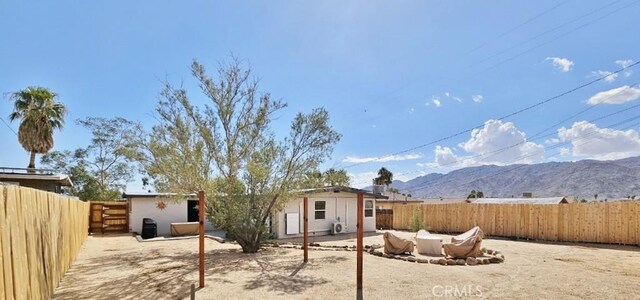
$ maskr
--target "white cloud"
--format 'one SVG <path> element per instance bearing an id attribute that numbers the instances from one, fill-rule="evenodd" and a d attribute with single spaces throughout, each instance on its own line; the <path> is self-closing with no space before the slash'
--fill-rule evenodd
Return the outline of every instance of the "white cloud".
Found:
<path id="1" fill-rule="evenodd" d="M 571 151 L 571 149 L 563 147 L 561 148 L 560 149 L 560 155 L 562 156 L 566 156 L 570 155 Z"/>
<path id="2" fill-rule="evenodd" d="M 437 107 L 441 107 L 442 105 L 440 99 L 438 97 L 434 97 L 433 99 L 432 97 L 432 103 Z"/>
<path id="3" fill-rule="evenodd" d="M 409 112 L 412 113 L 416 110 L 414 108 L 410 108 Z"/>
<path id="4" fill-rule="evenodd" d="M 553 138 L 551 139 L 545 140 L 545 144 L 552 145 L 560 143 L 560 140 L 557 138 Z"/>
<path id="5" fill-rule="evenodd" d="M 587 100 L 587 104 L 595 105 L 600 103 L 613 104 L 622 104 L 628 102 L 633 101 L 640 98 L 640 88 L 631 87 L 626 85 L 621 87 L 612 89 L 602 92 L 598 93 Z"/>
<path id="6" fill-rule="evenodd" d="M 350 176 L 351 186 L 358 188 L 361 188 L 372 185 L 372 181 L 376 176 L 377 178 L 377 172 L 363 172 L 361 173 L 348 173 L 349 178 Z"/>
<path id="7" fill-rule="evenodd" d="M 348 156 L 342 160 L 342 162 L 353 163 L 360 163 L 381 162 L 400 161 L 418 159 L 424 156 L 420 153 L 414 153 L 416 154 L 393 155 L 389 155 L 378 157 L 368 157 Z"/>
<path id="8" fill-rule="evenodd" d="M 418 163 L 417 166 L 427 168 L 438 168 L 443 167 L 454 168 L 458 168 L 488 164 L 504 165 L 516 163 L 533 163 L 542 161 L 544 157 L 544 146 L 527 141 L 524 132 L 518 130 L 512 122 L 504 123 L 498 120 L 488 120 L 482 129 L 476 129 L 472 131 L 471 136 L 469 140 L 459 145 L 459 147 L 465 150 L 469 155 L 457 155 L 452 148 L 448 147 L 438 146 L 434 147 L 434 161 L 425 163 Z"/>
<path id="9" fill-rule="evenodd" d="M 458 102 L 462 102 L 462 99 L 448 92 L 446 92 L 444 93 L 445 97 L 450 98 Z"/>
<path id="10" fill-rule="evenodd" d="M 525 133 L 517 129 L 513 123 L 509 122 L 504 123 L 499 120 L 487 120 L 482 129 L 474 129 L 469 140 L 459 145 L 462 148 L 469 153 L 482 156 L 478 161 L 487 164 L 495 164 L 500 165 L 516 163 L 533 163 L 542 161 L 544 157 L 544 146 L 527 141 Z"/>
<path id="11" fill-rule="evenodd" d="M 555 67 L 562 72 L 567 72 L 571 70 L 574 64 L 574 62 L 566 58 L 554 57 L 548 57 L 544 60 L 550 60 L 552 63 L 554 67 Z"/>
<path id="12" fill-rule="evenodd" d="M 573 124 L 571 128 L 567 128 L 563 127 L 558 130 L 558 136 L 564 141 L 570 141 L 572 145 L 572 155 L 577 156 L 595 159 L 603 159 L 608 160 L 640 155 L 640 136 L 637 131 L 632 129 L 625 131 L 617 130 L 609 128 L 598 128 L 595 124 L 585 121 L 581 121 Z"/>
<path id="13" fill-rule="evenodd" d="M 617 79 L 618 75 L 618 73 L 614 73 L 610 71 L 605 71 L 600 70 L 596 71 L 592 71 L 591 73 L 591 77 L 604 77 L 604 80 L 610 83 L 615 81 Z"/>
<path id="14" fill-rule="evenodd" d="M 620 66 L 622 68 L 626 68 L 632 64 L 634 62 L 631 60 L 616 60 L 615 63 L 616 64 Z M 632 73 L 632 69 L 628 69 L 623 72 L 623 73 L 625 77 L 629 77 Z"/>
<path id="15" fill-rule="evenodd" d="M 483 100 L 483 96 L 481 95 L 473 95 L 472 98 L 473 101 L 477 103 L 479 103 Z"/>

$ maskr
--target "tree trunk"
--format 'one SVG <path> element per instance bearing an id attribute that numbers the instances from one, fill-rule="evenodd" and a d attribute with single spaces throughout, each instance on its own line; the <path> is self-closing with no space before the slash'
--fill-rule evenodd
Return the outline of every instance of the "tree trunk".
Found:
<path id="1" fill-rule="evenodd" d="M 35 169 L 35 162 L 36 154 L 33 150 L 30 155 L 30 161 L 28 167 L 28 169 Z"/>

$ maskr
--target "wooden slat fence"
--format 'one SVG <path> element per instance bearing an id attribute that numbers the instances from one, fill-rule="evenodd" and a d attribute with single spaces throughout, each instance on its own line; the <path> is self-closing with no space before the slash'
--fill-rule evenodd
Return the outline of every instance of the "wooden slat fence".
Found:
<path id="1" fill-rule="evenodd" d="M 75 258 L 87 236 L 89 203 L 56 194 L 24 187 L 12 186 L 0 186 L 0 299 L 49 299 L 63 276 Z"/>
<path id="2" fill-rule="evenodd" d="M 129 226 L 128 222 L 129 218 L 129 210 L 127 202 L 96 202 L 92 201 L 90 211 L 90 226 L 89 231 L 92 233 L 125 233 L 129 232 Z"/>
<path id="3" fill-rule="evenodd" d="M 379 229 L 391 229 L 393 226 L 393 210 L 391 209 L 379 209 L 381 210 L 376 210 L 376 228 Z"/>
<path id="4" fill-rule="evenodd" d="M 449 233 L 459 233 L 467 230 L 474 226 L 480 226 L 487 235 L 549 241 L 583 242 L 632 245 L 640 245 L 640 201 L 623 201 L 619 202 L 577 203 L 550 205 L 512 204 L 470 204 L 466 203 L 452 204 L 422 205 L 393 205 L 393 229 L 411 229 L 411 224 L 414 213 L 420 213 L 429 230 L 436 232 Z"/>

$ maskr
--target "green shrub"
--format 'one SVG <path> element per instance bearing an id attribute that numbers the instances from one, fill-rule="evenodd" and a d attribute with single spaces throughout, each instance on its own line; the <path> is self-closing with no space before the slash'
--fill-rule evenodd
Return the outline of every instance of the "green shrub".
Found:
<path id="1" fill-rule="evenodd" d="M 414 231 L 418 231 L 421 229 L 427 229 L 425 220 L 424 220 L 421 207 L 416 207 L 414 210 L 411 222 L 411 229 Z"/>

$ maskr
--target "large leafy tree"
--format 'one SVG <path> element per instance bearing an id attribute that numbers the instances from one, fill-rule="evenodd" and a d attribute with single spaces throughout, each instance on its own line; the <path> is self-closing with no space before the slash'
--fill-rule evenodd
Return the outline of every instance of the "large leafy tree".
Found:
<path id="1" fill-rule="evenodd" d="M 14 103 L 14 107 L 13 111 L 9 116 L 10 121 L 20 120 L 18 132 L 18 139 L 23 148 L 30 153 L 29 169 L 35 168 L 35 162 L 36 154 L 42 154 L 46 153 L 54 147 L 53 130 L 62 128 L 64 124 L 64 118 L 67 112 L 66 106 L 56 101 L 57 94 L 44 87 L 29 87 L 12 94 L 11 99 Z"/>
<path id="2" fill-rule="evenodd" d="M 350 184 L 350 178 L 347 173 L 344 169 L 337 170 L 333 168 L 330 168 L 323 173 L 324 183 L 329 185 L 332 186 L 349 186 Z"/>
<path id="3" fill-rule="evenodd" d="M 91 143 L 86 147 L 79 148 L 74 151 L 67 150 L 61 151 L 55 151 L 45 154 L 40 161 L 48 167 L 63 171 L 70 175 L 75 187 L 70 188 L 68 192 L 84 200 L 95 200 L 102 201 L 118 199 L 127 182 L 131 181 L 136 171 L 134 164 L 129 158 L 128 154 L 135 150 L 135 146 L 129 143 L 134 141 L 132 134 L 141 131 L 140 125 L 119 117 L 111 119 L 93 117 L 77 120 L 78 124 L 91 131 L 92 136 Z"/>
<path id="4" fill-rule="evenodd" d="M 300 188 L 315 188 L 327 186 L 350 186 L 350 178 L 345 169 L 338 169 L 331 168 L 323 172 L 316 170 L 312 171 L 308 173 L 304 176 L 300 185 Z"/>
<path id="5" fill-rule="evenodd" d="M 151 133 L 138 136 L 138 151 L 132 156 L 141 162 L 147 172 L 153 179 L 157 189 L 176 192 L 208 191 L 209 208 L 208 216 L 218 227 L 227 231 L 240 245 L 244 252 L 251 253 L 258 251 L 268 231 L 267 222 L 273 211 L 282 207 L 285 202 L 295 196 L 293 191 L 331 154 L 334 144 L 342 137 L 330 127 L 328 112 L 320 107 L 308 114 L 298 113 L 291 124 L 289 135 L 279 142 L 269 128 L 273 114 L 287 105 L 279 101 L 272 100 L 269 94 L 260 92 L 257 81 L 252 79 L 250 69 L 244 67 L 236 59 L 229 64 L 219 66 L 216 78 L 209 76 L 203 66 L 195 60 L 192 65 L 192 72 L 207 100 L 203 106 L 198 107 L 190 100 L 185 89 L 165 85 L 156 109 L 160 123 L 156 125 Z"/>

